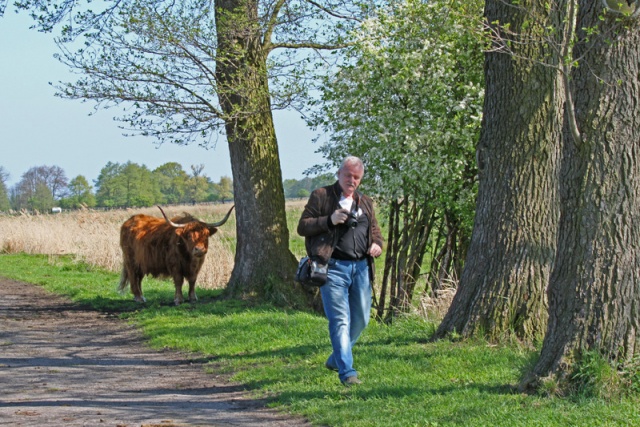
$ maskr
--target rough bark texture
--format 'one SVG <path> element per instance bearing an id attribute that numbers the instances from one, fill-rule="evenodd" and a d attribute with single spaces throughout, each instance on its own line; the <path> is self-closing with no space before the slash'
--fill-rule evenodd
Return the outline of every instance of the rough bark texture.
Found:
<path id="1" fill-rule="evenodd" d="M 521 2 L 522 10 L 499 0 L 488 0 L 484 11 L 488 22 L 511 23 L 510 29 L 521 36 L 511 44 L 512 53 L 487 53 L 485 63 L 486 88 L 483 123 L 478 149 L 479 187 L 474 228 L 466 261 L 456 296 L 436 334 L 439 339 L 453 332 L 467 336 L 480 333 L 492 338 L 511 332 L 525 340 L 541 338 L 546 328 L 547 308 L 545 292 L 554 259 L 558 216 L 557 193 L 557 168 L 561 134 L 563 97 L 562 84 L 550 50 L 545 52 L 545 46 L 531 41 L 543 22 L 550 23 L 551 17 L 540 0 Z M 546 60 L 552 67 L 540 64 L 545 54 L 550 54 Z"/>
<path id="2" fill-rule="evenodd" d="M 549 284 L 549 326 L 540 357 L 531 376 L 523 380 L 523 386 L 534 385 L 538 378 L 554 374 L 561 378 L 570 371 L 570 367 L 583 350 L 597 351 L 612 360 L 625 361 L 640 352 L 640 314 L 640 227 L 640 84 L 639 80 L 640 36 L 638 20 L 627 20 L 628 28 L 617 24 L 611 16 L 601 22 L 598 17 L 602 12 L 601 3 L 580 0 L 577 28 L 599 27 L 599 33 L 586 41 L 584 32 L 578 35 L 583 38 L 576 46 L 574 53 L 580 64 L 573 72 L 576 116 L 583 140 L 576 145 L 567 135 L 561 178 L 562 212 L 559 233 L 557 262 Z"/>
<path id="3" fill-rule="evenodd" d="M 226 133 L 230 150 L 236 207 L 237 229 L 237 243 L 234 269 L 227 289 L 233 295 L 265 294 L 275 283 L 286 281 L 292 283 L 297 262 L 289 249 L 289 234 L 286 222 L 285 203 L 279 156 L 270 103 L 266 66 L 268 52 L 263 44 L 257 18 L 257 5 L 256 1 L 231 0 L 216 1 L 216 14 L 218 37 L 218 53 L 216 75 L 221 104 L 226 116 Z"/>

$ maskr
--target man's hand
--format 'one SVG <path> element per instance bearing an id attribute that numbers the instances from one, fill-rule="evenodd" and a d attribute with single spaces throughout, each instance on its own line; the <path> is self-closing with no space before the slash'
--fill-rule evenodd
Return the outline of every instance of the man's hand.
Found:
<path id="1" fill-rule="evenodd" d="M 369 250 L 368 254 L 372 256 L 377 258 L 378 257 L 382 254 L 382 250 L 380 246 L 373 242 Z"/>
<path id="2" fill-rule="evenodd" d="M 348 217 L 349 211 L 348 211 L 344 209 L 338 209 L 331 215 L 330 219 L 333 225 L 343 224 L 347 219 Z"/>

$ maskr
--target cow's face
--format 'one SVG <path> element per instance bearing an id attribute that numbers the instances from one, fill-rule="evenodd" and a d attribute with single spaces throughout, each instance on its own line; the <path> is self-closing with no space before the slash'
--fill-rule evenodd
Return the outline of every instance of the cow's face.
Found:
<path id="1" fill-rule="evenodd" d="M 195 257 L 204 257 L 208 250 L 209 237 L 211 236 L 209 229 L 204 225 L 200 223 L 191 223 L 186 226 L 187 227 L 176 229 L 176 233 L 180 236 L 185 245 L 188 252 Z"/>

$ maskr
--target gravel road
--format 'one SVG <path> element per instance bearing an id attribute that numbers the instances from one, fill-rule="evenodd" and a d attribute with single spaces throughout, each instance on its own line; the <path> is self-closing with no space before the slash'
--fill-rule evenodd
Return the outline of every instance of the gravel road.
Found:
<path id="1" fill-rule="evenodd" d="M 113 317 L 84 309 L 35 285 L 0 278 L 0 426 L 44 427 L 49 426 L 179 427 L 190 426 L 256 426 L 269 427 L 292 426 L 311 426 L 305 420 L 265 408 L 265 402 L 250 398 L 241 385 L 230 382 L 226 377 L 204 372 L 204 361 L 173 351 L 157 351 L 146 347 L 140 333 L 133 327 Z"/>

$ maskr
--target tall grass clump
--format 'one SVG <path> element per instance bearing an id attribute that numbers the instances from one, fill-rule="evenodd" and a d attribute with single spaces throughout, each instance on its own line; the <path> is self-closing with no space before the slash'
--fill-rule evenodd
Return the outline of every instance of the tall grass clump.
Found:
<path id="1" fill-rule="evenodd" d="M 416 309 L 417 314 L 422 318 L 438 322 L 442 320 L 449 308 L 457 291 L 457 282 L 449 281 L 448 285 L 439 290 L 435 291 L 433 295 L 430 295 L 426 292 L 418 298 Z"/>
<path id="2" fill-rule="evenodd" d="M 572 370 L 571 374 L 566 380 L 566 384 L 559 383 L 561 387 L 574 397 L 595 398 L 607 401 L 617 400 L 630 395 L 637 395 L 640 390 L 640 359 L 636 357 L 630 361 L 621 362 L 611 361 L 596 351 L 584 351 L 580 355 Z"/>
<path id="3" fill-rule="evenodd" d="M 161 217 L 158 207 L 151 208 L 125 209 L 106 211 L 82 210 L 53 215 L 49 214 L 32 214 L 22 213 L 18 216 L 0 216 L 0 253 L 17 253 L 55 255 L 71 255 L 78 261 L 113 272 L 119 272 L 122 264 L 122 256 L 119 244 L 120 228 L 123 222 L 133 215 L 141 213 Z M 228 281 L 234 264 L 236 234 L 235 229 L 235 217 L 232 215 L 227 223 L 222 226 L 209 242 L 209 252 L 198 278 L 198 286 L 205 288 L 217 288 L 224 287 Z M 220 220 L 231 206 L 227 204 L 217 205 L 177 206 L 163 208 L 169 217 L 187 212 L 204 221 L 211 222 Z"/>

